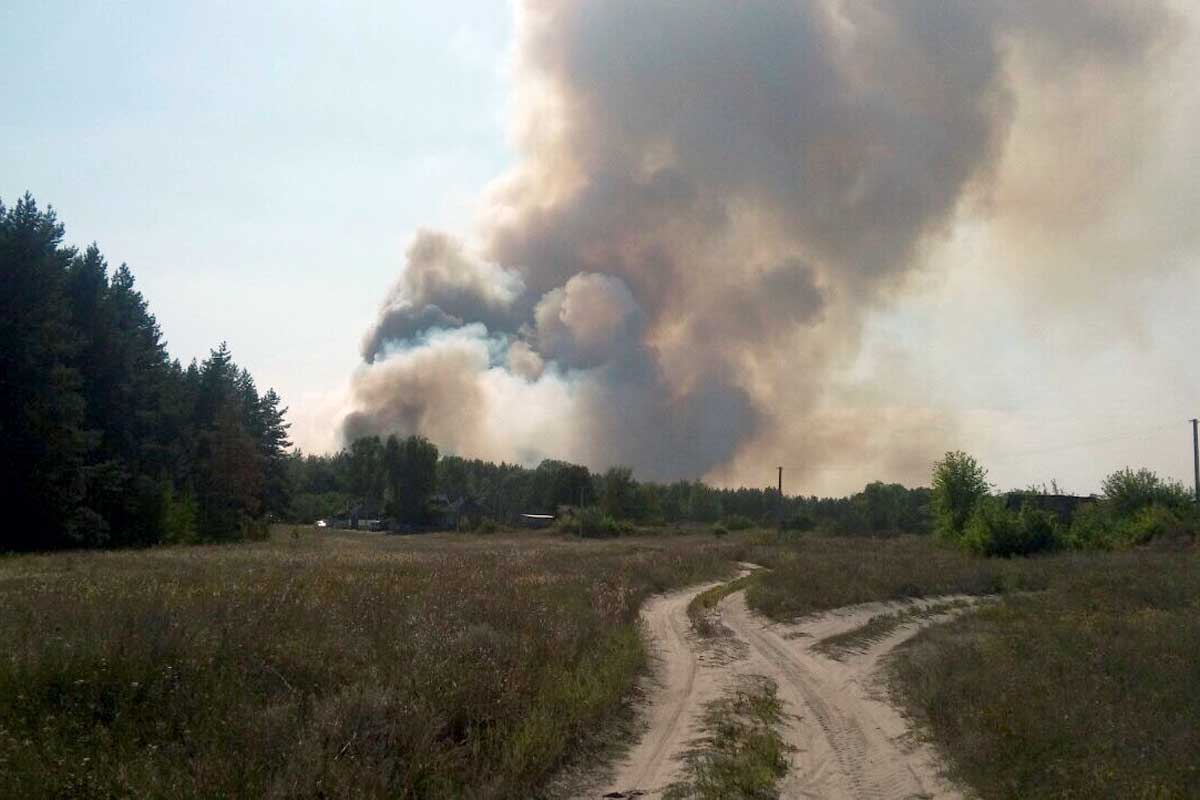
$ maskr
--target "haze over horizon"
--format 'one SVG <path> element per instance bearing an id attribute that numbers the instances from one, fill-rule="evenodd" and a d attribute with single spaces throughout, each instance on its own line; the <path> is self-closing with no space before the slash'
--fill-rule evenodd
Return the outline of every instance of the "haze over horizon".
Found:
<path id="1" fill-rule="evenodd" d="M 26 190 L 57 209 L 74 244 L 97 241 L 113 263 L 128 262 L 163 326 L 172 354 L 187 362 L 227 337 L 236 357 L 290 404 L 296 443 L 316 452 L 337 447 L 340 431 L 426 433 L 447 453 L 530 462 L 557 456 L 599 468 L 625 462 L 644 477 L 705 477 L 719 484 L 768 485 L 782 463 L 789 493 L 847 493 L 874 479 L 922 484 L 935 457 L 952 447 L 974 453 L 1004 489 L 1055 480 L 1066 492 L 1095 492 L 1103 474 L 1130 464 L 1191 481 L 1189 418 L 1200 415 L 1200 361 L 1191 350 L 1200 285 L 1200 157 L 1200 40 L 1197 10 L 1183 3 L 985 2 L 930 7 L 919 3 L 613 2 L 601 6 L 529 0 L 429 9 L 423 4 L 189 9 L 47 3 L 0 13 L 11 79 L 0 86 L 0 199 L 9 204 Z"/>

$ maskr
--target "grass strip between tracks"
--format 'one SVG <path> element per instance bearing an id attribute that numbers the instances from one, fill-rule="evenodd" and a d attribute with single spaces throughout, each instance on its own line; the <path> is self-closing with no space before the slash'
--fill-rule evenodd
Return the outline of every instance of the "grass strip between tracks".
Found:
<path id="1" fill-rule="evenodd" d="M 700 593 L 693 598 L 686 609 L 694 631 L 703 638 L 718 636 L 722 628 L 716 618 L 715 611 L 720 601 L 729 595 L 746 588 L 755 577 L 754 573 L 732 580 Z"/>
<path id="2" fill-rule="evenodd" d="M 735 690 L 705 707 L 702 722 L 703 735 L 694 742 L 684 758 L 684 777 L 670 786 L 664 794 L 664 800 L 746 800 L 778 797 L 777 784 L 787 771 L 789 747 L 779 732 L 787 720 L 773 681 L 761 676 L 744 676 Z"/>

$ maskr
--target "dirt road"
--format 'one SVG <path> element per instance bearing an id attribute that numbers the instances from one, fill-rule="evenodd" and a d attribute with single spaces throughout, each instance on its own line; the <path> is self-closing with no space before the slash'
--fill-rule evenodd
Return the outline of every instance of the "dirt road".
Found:
<path id="1" fill-rule="evenodd" d="M 919 601 L 867 604 L 834 610 L 791 625 L 772 624 L 748 611 L 742 591 L 729 595 L 717 608 L 727 636 L 714 640 L 699 639 L 692 631 L 686 611 L 690 599 L 714 583 L 655 598 L 642 610 L 647 632 L 659 660 L 655 684 L 649 690 L 645 732 L 620 764 L 610 785 L 598 795 L 609 798 L 658 797 L 679 775 L 681 754 L 698 733 L 695 727 L 703 706 L 731 688 L 739 675 L 763 675 L 773 680 L 792 722 L 783 736 L 794 749 L 789 771 L 780 787 L 782 798 L 860 799 L 924 798 L 940 800 L 962 796 L 941 777 L 935 754 L 912 736 L 903 717 L 888 703 L 879 681 L 879 659 L 924 626 L 947 620 L 975 602 L 969 598 L 941 598 Z M 836 660 L 813 648 L 824 639 L 858 628 L 878 616 L 938 607 L 952 599 L 963 604 L 945 612 L 906 616 L 904 623 L 859 651 L 844 653 Z"/>

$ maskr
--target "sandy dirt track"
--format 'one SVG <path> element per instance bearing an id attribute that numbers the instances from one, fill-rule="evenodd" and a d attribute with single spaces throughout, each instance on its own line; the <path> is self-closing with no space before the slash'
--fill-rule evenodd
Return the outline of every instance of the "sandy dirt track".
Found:
<path id="1" fill-rule="evenodd" d="M 963 796 L 941 777 L 935 753 L 913 737 L 905 720 L 888 702 L 879 680 L 879 660 L 922 627 L 946 621 L 970 606 L 972 599 L 956 597 L 852 606 L 817 615 L 794 625 L 773 624 L 749 611 L 742 591 L 727 596 L 717 609 L 728 636 L 703 641 L 694 635 L 686 611 L 690 599 L 715 583 L 653 598 L 642 610 L 647 634 L 658 660 L 654 683 L 648 690 L 645 732 L 617 767 L 608 787 L 586 797 L 655 798 L 680 775 L 681 756 L 699 731 L 695 728 L 704 704 L 732 689 L 739 675 L 763 675 L 775 682 L 786 712 L 794 717 L 783 735 L 793 749 L 789 771 L 780 786 L 782 798 L 877 799 L 922 798 L 941 800 Z M 965 600 L 966 604 L 951 611 L 910 621 L 865 649 L 836 660 L 811 649 L 822 639 L 859 627 L 876 615 L 926 607 L 949 600 Z"/>

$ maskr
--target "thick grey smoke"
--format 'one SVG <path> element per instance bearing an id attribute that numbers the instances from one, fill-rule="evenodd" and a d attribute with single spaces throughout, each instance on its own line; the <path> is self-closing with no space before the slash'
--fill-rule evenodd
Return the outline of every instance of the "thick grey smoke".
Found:
<path id="1" fill-rule="evenodd" d="M 808 0 L 692 0 L 524 0 L 518 4 L 516 137 L 524 160 L 491 188 L 483 235 L 475 253 L 450 236 L 422 231 L 409 252 L 408 265 L 366 341 L 346 433 L 423 432 L 453 452 L 493 458 L 567 457 L 597 467 L 626 462 L 646 476 L 761 482 L 775 462 L 813 469 L 866 460 L 904 479 L 954 423 L 917 412 L 907 422 L 922 429 L 901 443 L 879 438 L 860 423 L 873 414 L 830 390 L 856 356 L 865 316 L 895 300 L 966 201 L 986 210 L 1026 82 L 1113 81 L 1136 97 L 1150 61 L 1168 45 L 1172 18 L 1159 2 L 1113 3 L 1102 0 Z"/>

